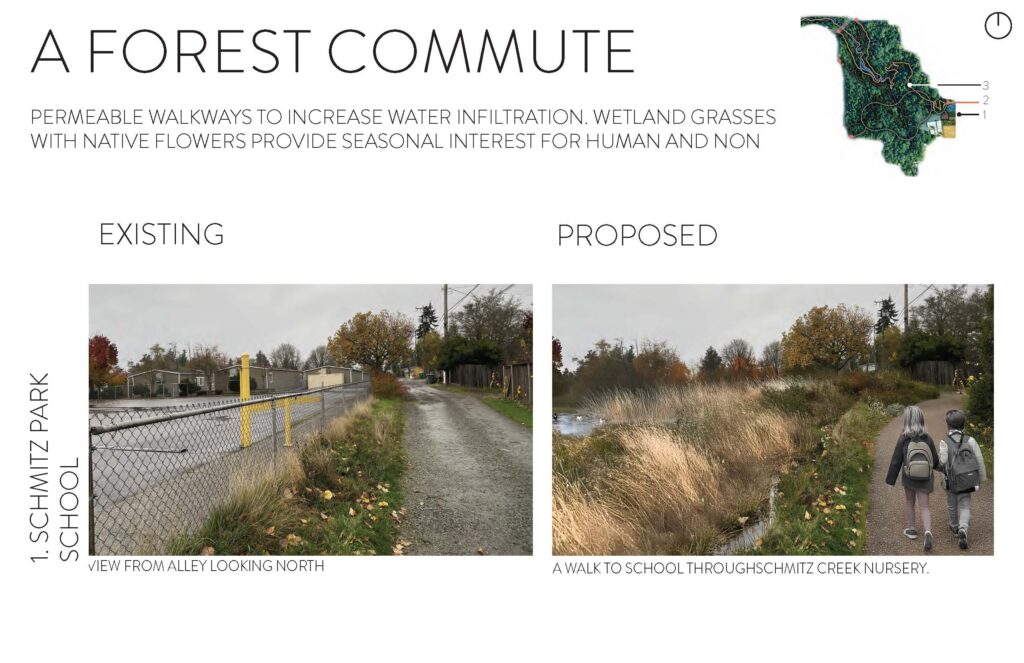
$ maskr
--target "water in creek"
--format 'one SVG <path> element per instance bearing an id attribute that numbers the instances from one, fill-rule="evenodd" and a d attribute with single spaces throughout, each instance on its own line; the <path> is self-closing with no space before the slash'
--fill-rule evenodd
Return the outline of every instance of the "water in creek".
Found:
<path id="1" fill-rule="evenodd" d="M 582 437 L 590 435 L 595 429 L 604 424 L 603 420 L 582 414 L 572 413 L 560 413 L 553 416 L 553 430 L 564 435 Z"/>
<path id="2" fill-rule="evenodd" d="M 777 488 L 778 479 L 773 479 L 769 493 L 768 502 L 768 511 L 767 516 L 744 525 L 741 530 L 730 538 L 715 550 L 715 555 L 732 555 L 739 554 L 754 546 L 758 540 L 770 529 L 775 520 Z"/>

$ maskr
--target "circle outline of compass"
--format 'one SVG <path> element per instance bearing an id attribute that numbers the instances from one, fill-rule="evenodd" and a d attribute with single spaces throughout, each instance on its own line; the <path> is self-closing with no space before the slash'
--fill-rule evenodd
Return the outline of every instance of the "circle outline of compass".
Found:
<path id="1" fill-rule="evenodd" d="M 1009 36 L 1013 28 L 1012 20 L 1006 12 L 997 11 L 991 13 L 986 17 L 984 26 L 987 35 L 994 40 L 1002 40 Z M 1009 27 L 1004 35 L 998 36 L 994 35 L 992 29 L 990 29 L 990 24 L 995 17 L 997 25 L 1004 18 L 1008 21 Z"/>

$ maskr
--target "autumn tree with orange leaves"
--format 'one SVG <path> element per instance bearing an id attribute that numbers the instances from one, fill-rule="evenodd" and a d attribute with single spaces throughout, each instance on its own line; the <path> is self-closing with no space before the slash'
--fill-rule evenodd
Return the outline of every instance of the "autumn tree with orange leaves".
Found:
<path id="1" fill-rule="evenodd" d="M 691 375 L 687 365 L 680 360 L 676 351 L 668 347 L 664 341 L 654 341 L 644 340 L 633 361 L 638 380 L 643 385 L 667 385 L 680 384 L 687 381 Z"/>
<path id="2" fill-rule="evenodd" d="M 89 339 L 89 363 L 88 368 L 90 389 L 99 389 L 113 382 L 120 372 L 117 366 L 118 362 L 118 348 L 104 335 L 95 335 Z"/>
<path id="3" fill-rule="evenodd" d="M 782 342 L 783 367 L 801 369 L 819 367 L 838 372 L 853 365 L 858 358 L 869 356 L 871 331 L 873 324 L 871 317 L 861 309 L 840 304 L 834 307 L 826 306 L 814 307 L 795 321 L 789 330 L 784 334 Z"/>

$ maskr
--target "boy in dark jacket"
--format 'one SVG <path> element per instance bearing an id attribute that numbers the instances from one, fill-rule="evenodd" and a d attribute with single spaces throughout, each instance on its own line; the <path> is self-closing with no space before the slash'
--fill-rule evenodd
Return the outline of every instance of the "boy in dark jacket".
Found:
<path id="1" fill-rule="evenodd" d="M 938 456 L 940 465 L 946 470 L 951 462 L 951 457 L 957 448 L 967 447 L 978 461 L 978 466 L 981 481 L 987 480 L 985 464 L 980 447 L 974 438 L 965 434 L 966 418 L 964 412 L 957 410 L 950 410 L 946 415 L 946 422 L 948 430 L 947 436 L 940 441 Z M 954 492 L 951 488 L 948 475 L 943 481 L 943 486 L 946 491 L 949 529 L 957 536 L 960 548 L 964 550 L 968 549 L 968 530 L 970 521 L 972 492 Z M 980 482 L 974 491 L 980 490 Z"/>

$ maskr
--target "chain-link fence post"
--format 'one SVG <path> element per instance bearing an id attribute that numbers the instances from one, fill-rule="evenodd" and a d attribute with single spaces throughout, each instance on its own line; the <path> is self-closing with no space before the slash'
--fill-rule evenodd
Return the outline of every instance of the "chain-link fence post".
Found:
<path id="1" fill-rule="evenodd" d="M 277 402 L 276 398 L 271 401 L 270 407 L 271 411 L 272 436 L 273 456 L 273 464 L 275 471 L 277 467 L 278 440 L 277 421 Z"/>
<path id="2" fill-rule="evenodd" d="M 93 466 L 93 447 L 92 432 L 90 428 L 88 443 L 88 461 L 89 465 L 88 472 L 88 507 L 89 531 L 88 552 L 90 556 L 95 555 L 95 546 L 96 526 L 94 514 Z"/>
<path id="3" fill-rule="evenodd" d="M 284 410 L 285 412 L 284 417 L 285 447 L 289 449 L 292 445 L 291 414 L 291 399 L 285 399 Z"/>
<path id="4" fill-rule="evenodd" d="M 249 401 L 251 396 L 250 389 L 250 366 L 248 353 L 241 354 L 241 360 L 239 380 L 239 386 L 240 400 L 245 401 Z M 250 446 L 252 442 L 251 421 L 251 413 L 249 407 L 242 407 L 240 413 L 240 447 L 245 448 Z"/>
<path id="5" fill-rule="evenodd" d="M 325 391 L 320 392 L 321 400 L 320 398 L 321 410 L 321 431 L 326 431 L 326 423 L 325 400 Z"/>

